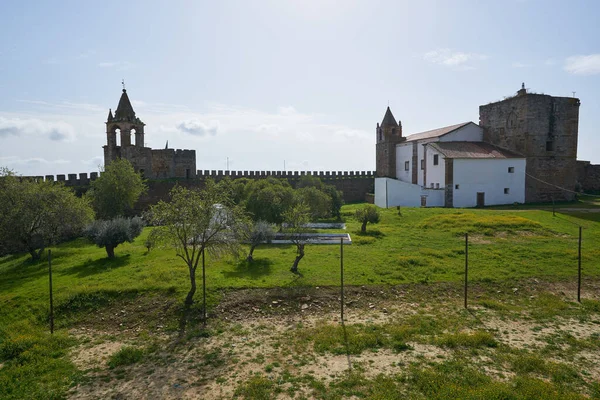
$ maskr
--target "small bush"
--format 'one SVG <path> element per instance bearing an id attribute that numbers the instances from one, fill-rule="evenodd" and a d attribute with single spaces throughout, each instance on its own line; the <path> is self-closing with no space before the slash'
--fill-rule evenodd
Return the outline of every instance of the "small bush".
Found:
<path id="1" fill-rule="evenodd" d="M 130 365 L 136 363 L 142 359 L 144 354 L 144 350 L 139 348 L 128 346 L 123 347 L 112 355 L 110 357 L 107 364 L 112 369 L 121 366 Z"/>

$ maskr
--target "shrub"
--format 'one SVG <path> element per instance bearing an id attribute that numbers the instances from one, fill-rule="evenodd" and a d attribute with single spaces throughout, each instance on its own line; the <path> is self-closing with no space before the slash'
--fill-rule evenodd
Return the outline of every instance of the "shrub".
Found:
<path id="1" fill-rule="evenodd" d="M 374 224 L 379 223 L 380 219 L 380 214 L 378 210 L 374 205 L 369 204 L 365 206 L 356 210 L 355 214 L 355 218 L 361 223 L 361 233 L 366 233 L 366 228 L 368 222 Z"/>
<path id="2" fill-rule="evenodd" d="M 86 237 L 96 244 L 99 247 L 105 247 L 109 259 L 114 257 L 114 249 L 120 244 L 127 242 L 133 242 L 134 239 L 141 234 L 143 227 L 143 222 L 141 218 L 137 217 L 129 219 L 119 217 L 112 220 L 104 221 L 98 220 L 88 226 L 85 233 Z"/>

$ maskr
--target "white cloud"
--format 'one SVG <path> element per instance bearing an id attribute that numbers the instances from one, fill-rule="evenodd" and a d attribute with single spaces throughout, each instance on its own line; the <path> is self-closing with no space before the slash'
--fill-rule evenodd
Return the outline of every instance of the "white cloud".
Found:
<path id="1" fill-rule="evenodd" d="M 555 59 L 551 58 L 546 60 L 545 60 L 544 64 L 547 66 L 552 66 L 557 64 L 555 63 L 557 63 Z"/>
<path id="2" fill-rule="evenodd" d="M 278 110 L 279 114 L 284 115 L 292 115 L 297 114 L 297 112 L 294 107 L 290 106 L 280 106 L 282 107 L 278 107 Z"/>
<path id="3" fill-rule="evenodd" d="M 0 116 L 0 137 L 15 136 L 31 136 L 36 137 L 43 136 L 55 141 L 72 141 L 75 137 L 74 129 L 70 124 L 61 121 L 55 122 L 50 122 L 36 119 L 5 118 Z"/>
<path id="4" fill-rule="evenodd" d="M 531 67 L 531 64 L 524 63 L 518 62 L 514 62 L 510 65 L 514 68 L 527 68 Z"/>
<path id="5" fill-rule="evenodd" d="M 481 61 L 489 58 L 485 55 L 476 53 L 467 53 L 453 50 L 451 49 L 446 48 L 442 49 L 438 49 L 428 52 L 423 55 L 423 59 L 432 63 L 458 69 L 472 69 L 476 68 L 470 63 L 477 61 Z"/>
<path id="6" fill-rule="evenodd" d="M 17 102 L 29 104 L 36 105 L 48 108 L 63 109 L 82 111 L 101 112 L 105 110 L 105 108 L 95 104 L 83 103 L 77 103 L 64 101 L 62 102 L 48 102 L 40 100 L 24 100 L 18 99 Z"/>
<path id="7" fill-rule="evenodd" d="M 101 62 L 97 65 L 102 68 L 114 68 L 118 70 L 127 70 L 133 68 L 134 64 L 128 61 L 118 61 L 114 62 Z"/>
<path id="8" fill-rule="evenodd" d="M 182 132 L 185 133 L 198 136 L 215 136 L 219 129 L 219 122 L 215 120 L 208 121 L 210 123 L 205 123 L 197 119 L 190 119 L 179 122 L 176 126 L 177 129 Z"/>
<path id="9" fill-rule="evenodd" d="M 5 165 L 3 164 L 10 165 L 44 165 L 57 164 L 62 165 L 71 163 L 70 161 L 62 159 L 52 160 L 47 160 L 43 158 L 38 157 L 28 158 L 21 158 L 14 156 L 8 157 L 0 157 L 0 164 Z"/>
<path id="10" fill-rule="evenodd" d="M 572 74 L 579 75 L 589 75 L 600 74 L 600 54 L 591 54 L 589 55 L 581 55 L 568 57 L 565 62 L 564 69 L 568 72 Z"/>

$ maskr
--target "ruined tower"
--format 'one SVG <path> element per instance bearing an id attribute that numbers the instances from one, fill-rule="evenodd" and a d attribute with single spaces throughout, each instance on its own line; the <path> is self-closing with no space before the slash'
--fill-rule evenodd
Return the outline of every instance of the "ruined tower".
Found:
<path id="1" fill-rule="evenodd" d="M 529 93 L 523 84 L 516 95 L 501 101 L 480 106 L 480 126 L 484 129 L 483 139 L 487 142 L 526 156 L 526 185 L 525 202 L 540 202 L 573 200 L 574 195 L 571 191 L 575 189 L 577 178 L 576 164 L 579 110 L 580 100 L 573 97 L 555 97 L 548 95 Z"/>
<path id="2" fill-rule="evenodd" d="M 385 177 L 396 178 L 396 158 L 395 145 L 407 139 L 402 136 L 402 128 L 401 121 L 396 122 L 392 113 L 388 106 L 380 126 L 378 122 L 376 129 L 376 177 Z"/>

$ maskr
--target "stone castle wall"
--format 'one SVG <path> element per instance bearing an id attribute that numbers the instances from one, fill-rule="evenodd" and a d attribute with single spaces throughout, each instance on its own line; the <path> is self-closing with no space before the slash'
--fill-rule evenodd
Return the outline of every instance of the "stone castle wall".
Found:
<path id="1" fill-rule="evenodd" d="M 587 193 L 600 193 L 600 165 L 596 165 L 592 164 L 588 161 L 577 161 L 577 169 L 578 181 L 581 186 L 582 190 Z"/>
<path id="2" fill-rule="evenodd" d="M 194 178 L 148 179 L 149 192 L 142 196 L 136 206 L 137 211 L 142 211 L 161 200 L 168 200 L 168 195 L 171 189 L 177 184 L 188 188 L 203 187 L 207 178 L 219 181 L 228 176 L 234 179 L 242 178 L 253 179 L 263 179 L 271 177 L 286 179 L 294 188 L 302 176 L 309 175 L 318 177 L 326 184 L 334 186 L 343 193 L 344 202 L 364 202 L 366 193 L 373 193 L 375 172 L 371 171 L 245 171 L 197 170 Z M 98 178 L 98 172 L 76 174 L 21 177 L 25 179 L 32 179 L 40 181 L 53 181 L 64 182 L 65 186 L 73 187 L 78 194 L 84 193 L 89 187 L 90 182 Z"/>
<path id="3" fill-rule="evenodd" d="M 522 93 L 514 97 L 480 107 L 480 124 L 484 130 L 484 141 L 524 155 L 527 159 L 526 174 L 526 202 L 548 202 L 554 200 L 570 201 L 574 199 L 574 191 L 578 177 L 576 157 L 579 113 L 579 99 L 535 94 Z"/>

